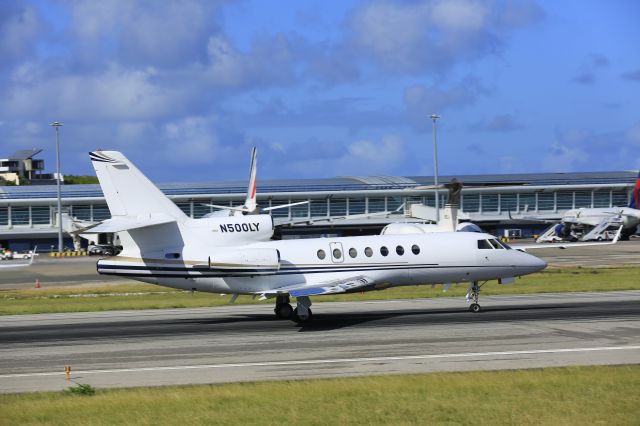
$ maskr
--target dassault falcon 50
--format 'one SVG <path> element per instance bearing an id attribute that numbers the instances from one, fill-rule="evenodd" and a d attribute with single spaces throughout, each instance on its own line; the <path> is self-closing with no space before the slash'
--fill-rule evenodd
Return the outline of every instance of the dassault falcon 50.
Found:
<path id="1" fill-rule="evenodd" d="M 194 219 L 187 216 L 149 180 L 119 151 L 96 151 L 89 154 L 111 213 L 111 218 L 82 231 L 86 233 L 118 232 L 124 250 L 119 255 L 99 260 L 97 264 L 98 273 L 122 276 L 141 281 L 181 289 L 215 293 L 232 294 L 232 302 L 240 293 L 275 300 L 275 316 L 305 322 L 312 318 L 311 297 L 332 294 L 380 290 L 395 286 L 469 283 L 468 298 L 471 312 L 480 312 L 479 294 L 482 283 L 492 279 L 507 284 L 517 277 L 540 271 L 547 266 L 546 262 L 523 251 L 515 250 L 488 234 L 472 232 L 445 232 L 286 240 L 271 240 L 274 228 L 272 217 L 267 214 L 217 216 Z M 295 298 L 296 308 L 292 307 L 290 298 Z"/>

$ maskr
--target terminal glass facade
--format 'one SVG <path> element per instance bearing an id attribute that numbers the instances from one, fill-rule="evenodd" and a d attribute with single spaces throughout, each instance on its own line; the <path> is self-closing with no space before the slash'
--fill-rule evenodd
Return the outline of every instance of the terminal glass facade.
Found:
<path id="1" fill-rule="evenodd" d="M 51 224 L 51 212 L 48 206 L 45 207 L 35 206 L 31 208 L 31 223 L 34 225 L 47 225 Z"/>
<path id="2" fill-rule="evenodd" d="M 9 222 L 8 221 L 9 216 L 8 215 L 8 208 L 6 207 L 1 207 L 0 210 L 0 226 L 7 226 Z"/>
<path id="3" fill-rule="evenodd" d="M 561 212 L 574 208 L 584 207 L 604 208 L 616 206 L 627 206 L 629 201 L 629 191 L 624 189 L 570 190 L 557 190 L 548 189 L 537 192 L 475 192 L 468 190 L 461 195 L 461 206 L 463 211 L 470 214 L 494 216 L 499 215 L 505 216 L 510 212 L 514 213 L 533 212 Z M 393 212 L 404 204 L 404 210 L 410 205 L 417 203 L 433 204 L 434 199 L 433 194 L 425 194 L 421 196 L 381 195 L 342 197 L 333 196 L 313 198 L 289 198 L 257 199 L 260 207 L 275 206 L 304 201 L 310 203 L 273 210 L 272 215 L 277 218 L 325 218 L 329 216 L 359 215 L 387 211 Z M 50 205 L 18 205 L 0 206 L 0 229 L 10 227 L 55 227 L 55 202 Z M 207 198 L 186 200 L 175 200 L 177 206 L 188 216 L 198 218 L 217 210 L 205 204 L 240 206 L 244 203 L 243 199 L 224 200 Z M 96 222 L 111 218 L 108 208 L 104 201 L 64 206 L 72 217 L 84 221 Z M 445 197 L 443 193 L 441 207 L 444 207 Z M 401 208 L 399 214 L 404 212 Z"/>

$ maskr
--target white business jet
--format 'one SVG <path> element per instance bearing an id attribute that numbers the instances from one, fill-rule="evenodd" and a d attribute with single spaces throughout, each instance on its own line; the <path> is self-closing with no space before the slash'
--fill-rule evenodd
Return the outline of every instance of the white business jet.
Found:
<path id="1" fill-rule="evenodd" d="M 481 310 L 478 300 L 481 282 L 496 279 L 505 283 L 518 276 L 534 273 L 545 268 L 546 262 L 527 253 L 511 249 L 488 234 L 459 232 L 450 232 L 272 241 L 273 225 L 271 216 L 263 214 L 193 219 L 188 217 L 149 180 L 121 153 L 113 151 L 95 151 L 90 156 L 111 213 L 112 217 L 85 231 L 89 233 L 118 232 L 124 249 L 119 255 L 98 261 L 97 268 L 100 274 L 116 275 L 179 289 L 231 294 L 247 294 L 276 300 L 275 313 L 278 318 L 292 318 L 300 323 L 312 319 L 310 296 L 379 290 L 394 286 L 469 282 L 470 311 L 477 312 Z M 296 309 L 290 305 L 290 297 L 296 297 Z"/>

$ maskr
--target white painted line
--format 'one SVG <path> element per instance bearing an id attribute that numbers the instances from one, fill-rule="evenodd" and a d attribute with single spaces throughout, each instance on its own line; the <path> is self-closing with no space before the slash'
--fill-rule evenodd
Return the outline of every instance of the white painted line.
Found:
<path id="1" fill-rule="evenodd" d="M 171 371 L 180 370 L 213 369 L 256 367 L 288 366 L 348 363 L 382 362 L 389 361 L 422 360 L 432 359 L 465 358 L 500 356 L 534 355 L 568 353 L 640 350 L 640 345 L 634 346 L 623 346 L 576 348 L 533 350 L 492 352 L 415 355 L 378 357 L 325 359 L 308 360 L 259 362 L 177 366 L 148 367 L 117 369 L 72 371 L 72 374 L 102 374 L 132 372 Z M 64 372 L 42 372 L 38 373 L 29 373 L 0 375 L 0 379 L 26 377 L 36 377 L 64 375 Z"/>

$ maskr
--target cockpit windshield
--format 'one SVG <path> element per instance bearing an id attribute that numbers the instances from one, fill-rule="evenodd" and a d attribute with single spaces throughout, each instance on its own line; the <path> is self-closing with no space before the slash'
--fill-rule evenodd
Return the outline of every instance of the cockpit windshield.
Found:
<path id="1" fill-rule="evenodd" d="M 507 245 L 506 244 L 501 242 L 496 239 L 486 239 L 482 240 L 478 240 L 478 249 L 501 249 L 499 250 L 505 249 L 509 250 L 512 248 Z"/>
<path id="2" fill-rule="evenodd" d="M 503 247 L 499 244 L 497 240 L 493 239 L 488 239 L 489 243 L 491 244 L 494 249 L 503 249 Z"/>
<path id="3" fill-rule="evenodd" d="M 502 241 L 499 241 L 498 239 L 498 241 L 504 248 L 508 250 L 512 250 L 512 249 L 509 245 Z"/>

